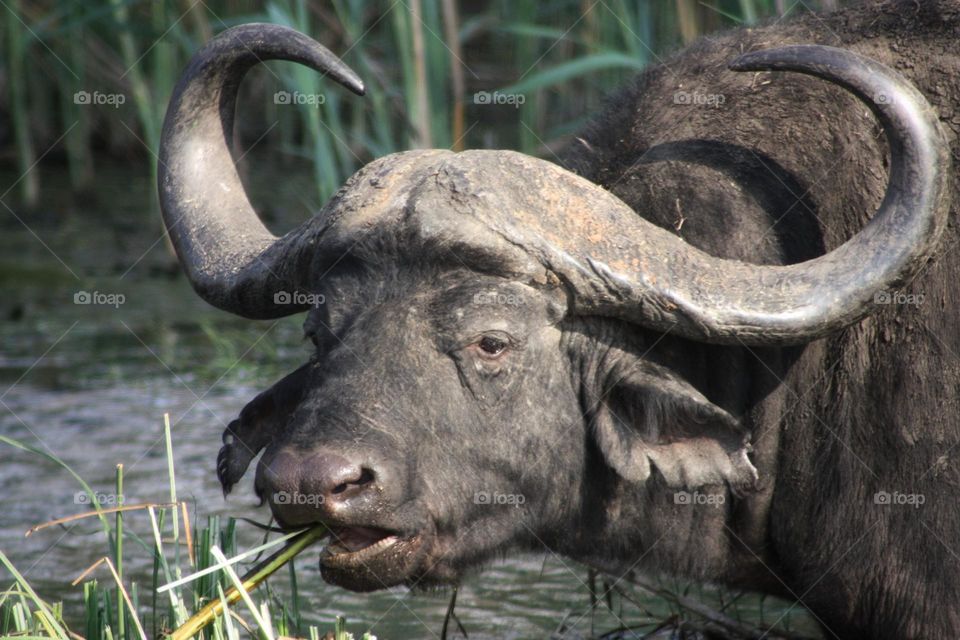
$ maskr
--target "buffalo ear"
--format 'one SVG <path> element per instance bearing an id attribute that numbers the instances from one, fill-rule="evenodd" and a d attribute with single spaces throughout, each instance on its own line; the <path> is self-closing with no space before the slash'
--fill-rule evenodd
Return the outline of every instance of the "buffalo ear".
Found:
<path id="1" fill-rule="evenodd" d="M 753 486 L 758 477 L 756 469 L 748 458 L 750 434 L 737 419 L 710 401 L 693 386 L 666 368 L 641 359 L 629 358 L 629 365 L 615 367 L 609 376 L 604 395 L 594 403 L 593 426 L 597 443 L 608 464 L 624 479 L 640 483 L 646 482 L 655 468 L 669 487 L 692 489 L 706 485 L 726 483 L 735 490 Z"/>

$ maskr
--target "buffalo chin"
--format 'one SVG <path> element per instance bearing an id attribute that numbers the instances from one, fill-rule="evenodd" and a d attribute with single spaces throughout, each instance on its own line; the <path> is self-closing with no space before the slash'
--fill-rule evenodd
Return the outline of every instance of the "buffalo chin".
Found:
<path id="1" fill-rule="evenodd" d="M 415 574 L 423 554 L 424 538 L 421 534 L 410 537 L 402 538 L 394 536 L 388 536 L 369 546 L 356 551 L 350 551 L 330 545 L 321 553 L 320 560 L 321 577 L 330 584 L 357 592 L 369 592 L 409 583 Z"/>

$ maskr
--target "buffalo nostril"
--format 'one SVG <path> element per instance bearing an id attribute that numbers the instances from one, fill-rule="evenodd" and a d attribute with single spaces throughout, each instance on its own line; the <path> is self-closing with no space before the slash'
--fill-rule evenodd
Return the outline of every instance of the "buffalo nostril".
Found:
<path id="1" fill-rule="evenodd" d="M 306 524 L 322 519 L 348 518 L 354 510 L 364 508 L 367 499 L 375 496 L 376 483 L 383 480 L 373 466 L 365 466 L 341 454 L 325 449 L 303 452 L 292 448 L 279 450 L 258 468 L 258 491 L 262 490 L 260 495 L 266 495 L 275 514 L 287 526 Z"/>
<path id="2" fill-rule="evenodd" d="M 378 476 L 372 467 L 359 464 L 340 454 L 327 450 L 317 450 L 299 460 L 300 478 L 299 492 L 323 497 L 331 507 L 338 504 L 338 508 L 370 487 Z"/>
<path id="3" fill-rule="evenodd" d="M 359 476 L 355 479 L 337 485 L 331 490 L 331 494 L 340 494 L 346 491 L 351 485 L 361 487 L 374 481 L 375 475 L 369 468 L 363 467 L 360 472 Z"/>

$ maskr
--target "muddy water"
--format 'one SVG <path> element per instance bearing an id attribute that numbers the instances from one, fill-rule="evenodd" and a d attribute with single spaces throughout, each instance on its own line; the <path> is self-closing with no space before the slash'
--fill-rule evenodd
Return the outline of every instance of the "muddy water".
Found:
<path id="1" fill-rule="evenodd" d="M 168 494 L 161 416 L 171 414 L 178 495 L 192 502 L 198 518 L 214 515 L 269 519 L 252 498 L 249 476 L 225 502 L 216 481 L 214 466 L 221 430 L 251 397 L 307 358 L 297 318 L 265 323 L 240 321 L 206 306 L 195 297 L 176 269 L 162 240 L 157 218 L 150 213 L 148 177 L 114 169 L 93 196 L 79 198 L 52 186 L 65 180 L 54 171 L 44 174 L 45 203 L 38 212 L 0 213 L 0 433 L 57 455 L 109 501 L 117 463 L 125 466 L 125 501 L 165 501 Z M 640 606 L 617 600 L 614 612 L 591 612 L 586 569 L 547 553 L 497 562 L 468 580 L 459 593 L 457 613 L 472 638 L 546 638 L 565 621 L 581 637 L 671 614 L 668 604 L 637 592 Z M 69 582 L 108 550 L 101 529 L 92 521 L 47 529 L 25 539 L 24 531 L 37 523 L 86 510 L 78 501 L 79 484 L 60 467 L 42 457 L 0 445 L 0 546 L 45 598 L 66 600 L 67 618 L 78 618 L 81 589 L 69 587 Z M 318 576 L 316 553 L 306 553 L 296 563 L 305 619 L 328 628 L 335 614 L 346 615 L 352 631 L 370 628 L 381 638 L 439 637 L 449 593 L 412 594 L 402 589 L 360 596 L 324 584 Z M 279 200 L 260 197 L 281 230 L 311 205 L 307 180 L 286 174 L 283 182 L 264 177 L 260 194 L 272 193 Z M 748 596 L 739 600 L 735 615 L 776 620 L 789 606 Z M 148 554 L 127 541 L 126 574 L 147 585 L 152 567 Z M 144 516 L 129 516 L 126 531 L 147 538 L 151 533 Z M 261 535 L 249 525 L 240 524 L 241 547 L 253 545 Z M 812 632 L 808 618 L 795 610 L 789 614 L 793 627 Z M 275 578 L 279 592 L 285 591 L 286 575 Z M 0 175 L 0 184 L 10 184 L 16 176 Z M 0 569 L 0 584 L 10 578 Z"/>

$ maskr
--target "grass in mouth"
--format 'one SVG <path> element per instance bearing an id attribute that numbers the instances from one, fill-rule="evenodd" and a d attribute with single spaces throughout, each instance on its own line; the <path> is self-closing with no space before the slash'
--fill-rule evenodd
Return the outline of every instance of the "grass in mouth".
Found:
<path id="1" fill-rule="evenodd" d="M 79 640 L 146 640 L 150 638 L 221 640 L 239 640 L 241 634 L 268 640 L 289 637 L 352 639 L 343 617 L 336 617 L 331 630 L 322 633 L 317 626 L 303 624 L 297 604 L 299 597 L 292 559 L 328 534 L 322 525 L 282 536 L 241 553 L 236 553 L 236 521 L 231 518 L 223 527 L 218 517 L 209 518 L 206 527 L 192 527 L 187 502 L 178 500 L 169 419 L 165 415 L 164 428 L 168 464 L 169 502 L 131 504 L 103 507 L 96 492 L 61 459 L 51 453 L 0 434 L 0 443 L 44 457 L 62 467 L 79 483 L 92 510 L 43 523 L 26 531 L 28 536 L 42 530 L 87 519 L 97 519 L 108 542 L 108 552 L 79 575 L 71 585 L 83 588 L 82 633 L 70 628 L 64 618 L 63 603 L 49 603 L 40 596 L 5 553 L 0 549 L 0 563 L 13 577 L 13 585 L 0 592 L 0 638 Z M 148 592 L 149 606 L 143 606 L 141 586 L 124 575 L 124 542 L 153 555 L 153 570 Z M 291 590 L 290 605 L 256 591 L 269 577 L 285 566 L 289 567 Z M 124 526 L 124 516 L 136 511 L 148 513 L 151 526 L 146 539 Z M 240 576 L 235 566 L 267 552 L 271 554 Z M 123 496 L 123 465 L 117 465 L 115 496 Z M 369 633 L 362 633 L 363 640 L 377 640 Z M 101 583 L 94 575 L 106 578 Z"/>
<path id="2" fill-rule="evenodd" d="M 229 561 L 218 547 L 212 547 L 211 551 L 234 584 L 224 593 L 221 589 L 219 598 L 210 602 L 197 612 L 170 636 L 172 640 L 185 640 L 193 636 L 223 614 L 229 606 L 242 599 L 261 626 L 269 626 L 269 617 L 264 617 L 252 601 L 249 592 L 258 586 L 271 575 L 284 566 L 305 549 L 326 535 L 327 531 L 326 527 L 318 526 L 298 533 L 286 543 L 284 547 L 267 558 L 240 578 L 230 565 Z"/>

